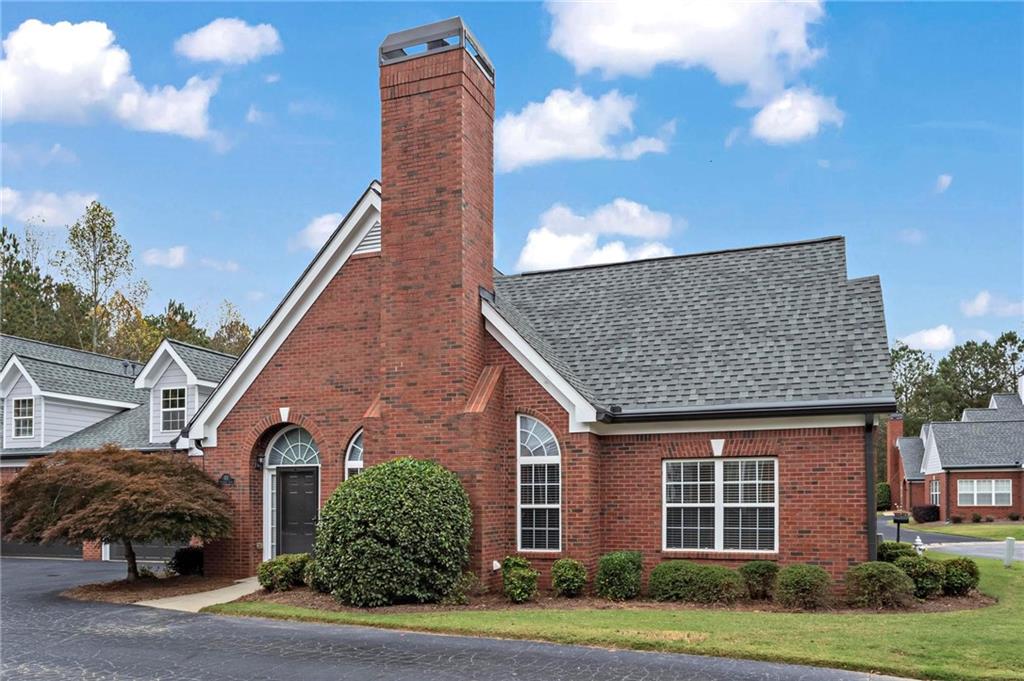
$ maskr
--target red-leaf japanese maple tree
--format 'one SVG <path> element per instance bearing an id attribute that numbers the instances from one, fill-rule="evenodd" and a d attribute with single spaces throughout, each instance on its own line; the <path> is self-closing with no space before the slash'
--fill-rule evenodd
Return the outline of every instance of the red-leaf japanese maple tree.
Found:
<path id="1" fill-rule="evenodd" d="M 55 540 L 121 542 L 124 546 L 129 582 L 138 578 L 138 568 L 132 544 L 153 541 L 186 542 L 193 538 L 208 540 L 225 537 L 232 529 L 228 498 L 213 480 L 179 453 L 142 453 L 108 445 L 96 450 L 60 452 L 34 461 L 3 487 L 1 509 L 4 538 L 16 541 L 47 543 Z"/>

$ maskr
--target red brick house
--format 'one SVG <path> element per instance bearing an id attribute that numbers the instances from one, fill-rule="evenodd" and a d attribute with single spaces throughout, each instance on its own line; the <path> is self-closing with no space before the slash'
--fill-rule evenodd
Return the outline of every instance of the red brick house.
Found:
<path id="1" fill-rule="evenodd" d="M 894 492 L 894 503 L 905 510 L 920 505 L 938 505 L 941 520 L 947 521 L 956 516 L 969 521 L 973 515 L 1005 519 L 1012 513 L 1024 515 L 1024 378 L 1017 394 L 993 394 L 987 409 L 965 409 L 960 421 L 926 423 L 917 437 L 902 437 L 902 419 L 890 419 L 887 457 L 889 482 Z"/>
<path id="2" fill-rule="evenodd" d="M 474 518 L 470 567 L 489 580 L 493 562 L 515 552 L 528 556 L 544 575 L 553 559 L 574 556 L 593 568 L 600 554 L 617 549 L 640 549 L 648 569 L 665 558 L 690 558 L 732 565 L 755 558 L 821 564 L 836 576 L 874 554 L 874 487 L 871 444 L 876 415 L 894 409 L 879 278 L 847 278 L 844 240 L 840 237 L 607 265 L 506 276 L 493 269 L 493 167 L 494 69 L 484 50 L 458 18 L 390 35 L 381 46 L 382 179 L 371 183 L 186 429 L 211 477 L 227 476 L 237 522 L 233 538 L 208 546 L 207 569 L 220 574 L 250 575 L 264 558 L 311 547 L 319 507 L 345 478 L 388 458 L 407 455 L 434 459 L 458 474 L 470 496 Z"/>

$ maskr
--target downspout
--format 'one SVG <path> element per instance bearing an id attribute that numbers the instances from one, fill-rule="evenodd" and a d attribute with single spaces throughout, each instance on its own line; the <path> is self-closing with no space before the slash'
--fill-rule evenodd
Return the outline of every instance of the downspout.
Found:
<path id="1" fill-rule="evenodd" d="M 942 520 L 947 521 L 950 519 L 951 510 L 950 505 L 950 495 L 951 475 L 948 469 L 943 469 L 943 473 L 945 481 L 945 489 L 944 498 L 945 514 Z"/>
<path id="2" fill-rule="evenodd" d="M 865 466 L 867 511 L 866 515 L 867 527 L 867 546 L 868 560 L 874 562 L 877 558 L 877 525 L 876 506 L 874 444 L 873 440 L 874 424 L 874 414 L 865 414 L 864 441 L 864 462 Z"/>

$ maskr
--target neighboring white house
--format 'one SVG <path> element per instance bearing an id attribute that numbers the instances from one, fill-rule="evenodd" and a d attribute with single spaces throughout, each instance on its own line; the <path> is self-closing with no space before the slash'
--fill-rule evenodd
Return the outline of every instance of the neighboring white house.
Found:
<path id="1" fill-rule="evenodd" d="M 109 443 L 140 451 L 167 450 L 235 361 L 235 357 L 170 339 L 162 342 L 145 366 L 126 360 L 8 335 L 0 335 L 0 394 L 2 421 L 0 432 L 0 480 L 6 481 L 32 460 L 59 451 L 96 448 Z M 4 555 L 43 555 L 81 558 L 81 546 L 31 546 L 4 542 L 1 550 Z M 105 547 L 102 556 L 111 558 L 111 551 Z M 167 552 L 151 547 L 155 555 Z"/>

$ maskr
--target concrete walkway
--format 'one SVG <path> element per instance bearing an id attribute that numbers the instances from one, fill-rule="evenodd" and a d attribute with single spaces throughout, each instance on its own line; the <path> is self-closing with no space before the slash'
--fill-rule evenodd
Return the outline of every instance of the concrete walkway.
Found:
<path id="1" fill-rule="evenodd" d="M 1005 542 L 989 541 L 977 542 L 964 542 L 932 544 L 928 546 L 929 551 L 934 551 L 983 558 L 1003 559 L 1005 555 Z M 1024 561 L 1024 541 L 1015 541 L 1014 561 Z"/>
<path id="2" fill-rule="evenodd" d="M 175 611 L 197 613 L 204 607 L 229 602 L 255 592 L 261 588 L 255 576 L 237 581 L 234 585 L 209 591 L 172 597 L 135 602 L 135 605 Z"/>

